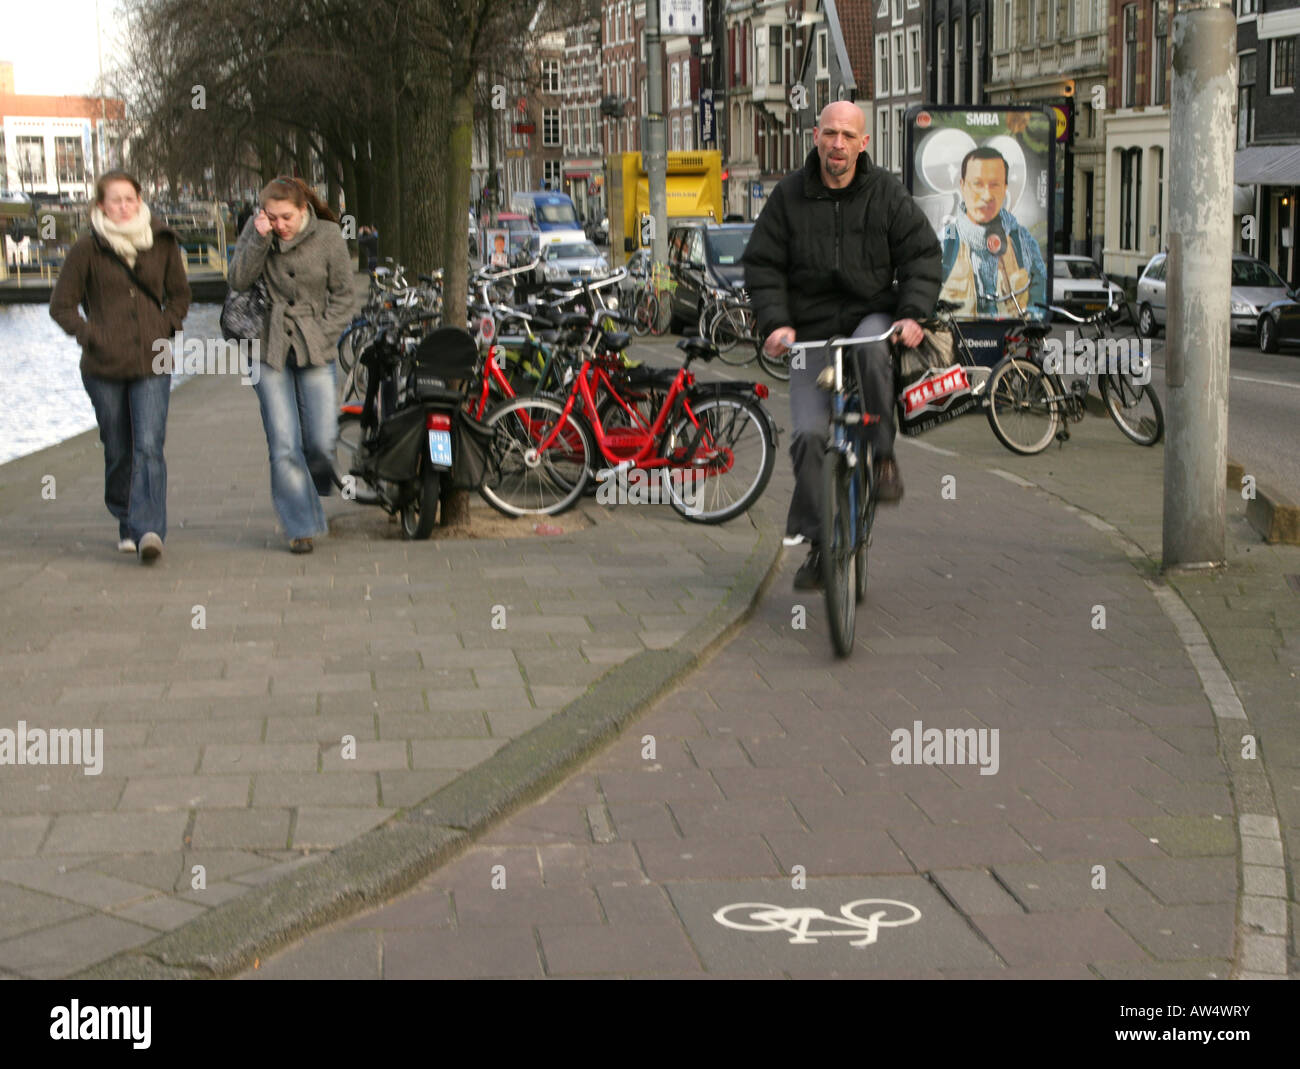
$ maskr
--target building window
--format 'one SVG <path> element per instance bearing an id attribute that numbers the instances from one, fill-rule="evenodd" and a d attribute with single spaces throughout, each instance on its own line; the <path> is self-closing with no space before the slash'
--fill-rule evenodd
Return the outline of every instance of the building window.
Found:
<path id="1" fill-rule="evenodd" d="M 1057 23 L 1057 6 L 1058 0 L 1045 0 L 1046 6 L 1046 16 L 1045 25 L 1046 33 L 1043 40 L 1049 43 L 1055 41 L 1056 37 Z"/>
<path id="2" fill-rule="evenodd" d="M 827 74 L 829 69 L 828 56 L 827 30 L 820 30 L 817 34 L 817 68 L 818 74 Z"/>
<path id="3" fill-rule="evenodd" d="M 554 159 L 544 159 L 543 164 L 543 177 L 549 190 L 562 190 L 562 161 Z"/>
<path id="4" fill-rule="evenodd" d="M 1237 0 L 1237 14 L 1238 18 L 1242 18 L 1253 15 L 1257 12 L 1257 0 Z"/>
<path id="5" fill-rule="evenodd" d="M 1290 93 L 1294 91 L 1295 83 L 1295 37 L 1275 39 L 1272 48 L 1272 76 L 1271 89 L 1273 93 Z"/>
<path id="6" fill-rule="evenodd" d="M 1167 12 L 1165 0 L 1158 0 L 1153 6 L 1151 93 L 1152 105 L 1161 106 L 1166 104 L 1167 38 Z"/>
<path id="7" fill-rule="evenodd" d="M 56 171 L 59 183 L 83 183 L 86 179 L 82 137 L 55 137 L 56 159 Z"/>
<path id="8" fill-rule="evenodd" d="M 1137 105 L 1136 92 L 1137 60 L 1137 4 L 1129 4 L 1123 7 L 1123 78 L 1121 107 L 1133 107 Z"/>
<path id="9" fill-rule="evenodd" d="M 1120 249 L 1135 251 L 1140 250 L 1141 155 L 1143 151 L 1139 148 L 1120 151 Z"/>
<path id="10" fill-rule="evenodd" d="M 682 119 L 682 148 L 686 151 L 693 151 L 695 148 L 694 139 L 693 118 L 691 114 L 685 114 Z"/>
<path id="11" fill-rule="evenodd" d="M 936 103 L 942 105 L 945 101 L 945 94 L 947 67 L 946 34 L 947 24 L 942 23 L 937 27 L 936 38 L 936 80 L 935 93 Z"/>
<path id="12" fill-rule="evenodd" d="M 681 96 L 683 105 L 692 103 L 690 64 L 689 59 L 684 59 L 680 65 Z"/>
<path id="13" fill-rule="evenodd" d="M 954 104 L 964 104 L 965 81 L 963 68 L 965 56 L 964 41 L 964 24 L 958 20 L 953 20 L 951 33 L 953 45 L 954 87 Z"/>
<path id="14" fill-rule="evenodd" d="M 903 0 L 892 0 L 892 23 L 897 26 L 903 22 L 904 14 L 904 7 Z"/>
<path id="15" fill-rule="evenodd" d="M 47 183 L 44 138 L 37 136 L 19 136 L 14 139 L 17 152 L 17 165 L 20 190 L 25 188 Z"/>
<path id="16" fill-rule="evenodd" d="M 648 111 L 648 99 L 646 85 L 646 81 L 643 77 L 639 84 L 639 113 L 643 116 L 647 115 Z"/>
<path id="17" fill-rule="evenodd" d="M 543 147 L 558 147 L 560 143 L 560 109 L 546 108 L 543 112 Z"/>
<path id="18" fill-rule="evenodd" d="M 561 90 L 561 72 L 559 60 L 547 60 L 542 62 L 543 90 L 549 94 L 558 94 Z"/>
<path id="19" fill-rule="evenodd" d="M 1155 172 L 1156 192 L 1156 201 L 1154 222 L 1155 232 L 1155 243 L 1154 248 L 1158 250 L 1163 247 L 1163 220 L 1164 170 L 1163 164 L 1164 150 L 1155 146 L 1151 151 L 1153 158 Z"/>
<path id="20" fill-rule="evenodd" d="M 890 81 L 889 36 L 881 34 L 876 37 L 876 70 L 878 82 L 876 96 L 881 97 L 889 96 L 891 92 Z"/>
<path id="21" fill-rule="evenodd" d="M 1239 78 L 1237 132 L 1237 148 L 1244 148 L 1253 140 L 1254 130 L 1254 115 L 1253 96 L 1256 77 L 1256 52 L 1252 51 L 1239 55 Z"/>
<path id="22" fill-rule="evenodd" d="M 1083 7 L 1084 24 L 1082 32 L 1095 32 L 1102 28 L 1101 0 L 1079 0 Z"/>
<path id="23" fill-rule="evenodd" d="M 1039 17 L 1039 6 L 1042 0 L 1029 0 L 1028 7 L 1027 41 L 1031 44 L 1037 41 L 1040 24 Z"/>
<path id="24" fill-rule="evenodd" d="M 908 77 L 908 91 L 914 93 L 920 92 L 922 75 L 921 36 L 921 30 L 919 26 L 908 27 L 907 33 L 909 62 Z"/>
<path id="25" fill-rule="evenodd" d="M 680 103 L 680 90 L 678 65 L 675 61 L 671 66 L 670 71 L 670 107 L 677 108 Z"/>
<path id="26" fill-rule="evenodd" d="M 783 26 L 769 26 L 768 84 L 780 84 L 783 80 Z"/>
<path id="27" fill-rule="evenodd" d="M 671 121 L 671 149 L 675 151 L 680 151 L 682 147 L 681 140 L 681 123 L 679 117 L 673 117 Z"/>
<path id="28" fill-rule="evenodd" d="M 906 92 L 907 66 L 904 35 L 902 30 L 895 30 L 893 34 L 894 65 L 893 74 L 893 84 L 895 93 L 900 95 Z"/>
<path id="29" fill-rule="evenodd" d="M 876 165 L 884 169 L 891 169 L 890 151 L 891 147 L 890 122 L 891 111 L 887 108 L 881 108 L 877 113 L 877 135 L 878 141 Z"/>
<path id="30" fill-rule="evenodd" d="M 972 17 L 971 30 L 971 80 L 969 100 L 971 104 L 981 104 L 983 46 L 982 31 L 982 16 L 977 14 Z"/>
<path id="31" fill-rule="evenodd" d="M 1013 15 L 1012 8 L 1012 0 L 1000 0 L 995 10 L 996 16 L 994 31 L 994 48 L 999 51 L 1009 49 L 1012 44 L 1011 28 Z M 1032 9 L 1036 0 L 1031 0 L 1030 6 L 1032 19 Z"/>
<path id="32" fill-rule="evenodd" d="M 829 89 L 829 78 L 819 78 L 816 84 L 816 100 L 817 114 L 819 117 L 821 112 L 829 103 L 830 92 Z"/>
<path id="33" fill-rule="evenodd" d="M 905 107 L 900 105 L 895 107 L 893 119 L 894 149 L 892 154 L 894 171 L 901 173 L 903 165 L 903 144 Z"/>

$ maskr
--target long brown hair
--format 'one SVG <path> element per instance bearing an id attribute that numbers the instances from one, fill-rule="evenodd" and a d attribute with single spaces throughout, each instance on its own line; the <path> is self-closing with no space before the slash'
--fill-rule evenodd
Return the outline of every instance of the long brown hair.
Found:
<path id="1" fill-rule="evenodd" d="M 281 176 L 274 179 L 263 188 L 259 197 L 260 206 L 264 209 L 270 200 L 290 201 L 300 210 L 310 203 L 317 217 L 337 224 L 338 219 L 310 186 L 297 177 L 291 176 Z"/>

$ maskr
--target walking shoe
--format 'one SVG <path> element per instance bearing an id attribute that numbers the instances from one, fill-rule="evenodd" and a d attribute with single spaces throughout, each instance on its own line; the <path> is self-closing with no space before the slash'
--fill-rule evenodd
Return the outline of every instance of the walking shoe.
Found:
<path id="1" fill-rule="evenodd" d="M 823 585 L 820 549 L 814 545 L 803 565 L 797 571 L 794 578 L 794 589 L 809 591 L 822 589 Z"/>
<path id="2" fill-rule="evenodd" d="M 135 541 L 128 537 L 120 540 L 117 547 L 119 553 L 136 553 L 137 547 Z"/>
<path id="3" fill-rule="evenodd" d="M 878 460 L 875 465 L 875 482 L 874 495 L 877 502 L 881 504 L 896 504 L 902 500 L 904 493 L 904 487 L 896 460 L 891 457 Z"/>
<path id="4" fill-rule="evenodd" d="M 300 538 L 291 540 L 290 547 L 290 551 L 295 554 L 304 554 L 313 552 L 313 546 L 311 538 Z"/>
<path id="5" fill-rule="evenodd" d="M 155 532 L 147 532 L 141 538 L 138 551 L 141 564 L 151 564 L 161 555 L 163 548 L 163 541 Z"/>
<path id="6" fill-rule="evenodd" d="M 783 537 L 783 546 L 788 547 L 793 547 L 802 544 L 807 539 L 801 534 L 787 535 Z"/>

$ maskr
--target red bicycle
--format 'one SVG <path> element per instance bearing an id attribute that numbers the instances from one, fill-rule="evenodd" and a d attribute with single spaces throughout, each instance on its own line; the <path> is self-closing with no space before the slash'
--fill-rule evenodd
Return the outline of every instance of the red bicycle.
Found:
<path id="1" fill-rule="evenodd" d="M 694 359 L 713 360 L 718 350 L 703 337 L 678 341 L 687 358 L 680 369 L 624 366 L 620 354 L 629 339 L 626 333 L 605 333 L 598 345 L 583 345 L 580 365 L 564 395 L 537 394 L 502 401 L 485 415 L 492 434 L 488 472 L 479 492 L 493 507 L 510 516 L 556 514 L 574 505 L 591 478 L 616 481 L 614 500 L 648 500 L 667 503 L 690 521 L 713 524 L 727 521 L 747 509 L 764 491 L 774 469 L 777 429 L 762 401 L 769 393 L 762 383 L 738 382 L 698 383 L 689 366 Z M 648 473 L 638 478 L 640 493 L 621 496 L 630 486 L 634 469 Z M 645 485 L 650 474 L 659 477 L 656 485 Z"/>

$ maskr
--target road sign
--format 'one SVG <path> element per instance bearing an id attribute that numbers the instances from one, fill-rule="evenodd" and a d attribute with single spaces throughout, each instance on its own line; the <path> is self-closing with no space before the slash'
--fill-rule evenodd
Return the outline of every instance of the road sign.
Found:
<path id="1" fill-rule="evenodd" d="M 759 182 L 755 182 L 751 184 L 751 197 L 755 199 L 762 199 L 764 195 L 763 185 Z"/>
<path id="2" fill-rule="evenodd" d="M 1053 105 L 1052 108 L 1055 118 L 1055 137 L 1058 142 L 1065 140 L 1068 129 L 1068 117 L 1067 113 L 1063 107 Z"/>

